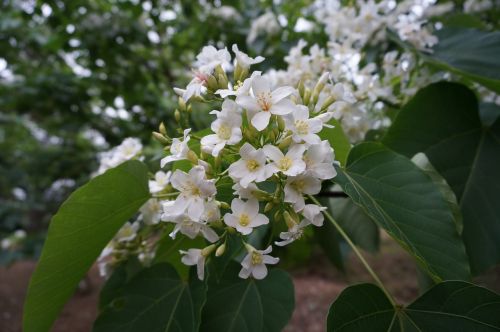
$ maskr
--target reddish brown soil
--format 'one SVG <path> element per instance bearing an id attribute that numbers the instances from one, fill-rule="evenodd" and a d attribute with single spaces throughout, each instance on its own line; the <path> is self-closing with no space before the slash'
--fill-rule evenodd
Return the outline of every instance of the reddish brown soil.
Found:
<path id="1" fill-rule="evenodd" d="M 325 322 L 328 308 L 331 303 L 342 290 L 350 284 L 372 280 L 356 258 L 351 256 L 348 261 L 346 275 L 335 270 L 323 257 L 317 257 L 306 267 L 292 271 L 296 295 L 296 307 L 291 321 L 285 329 L 286 332 L 316 332 L 325 331 Z M 366 254 L 369 261 L 389 290 L 401 303 L 407 303 L 418 296 L 418 290 L 415 265 L 409 256 L 391 241 L 385 237 L 381 252 L 376 255 Z M 30 275 L 34 271 L 35 262 L 18 262 L 9 268 L 0 268 L 0 332 L 21 332 L 22 307 Z M 53 328 L 53 332 L 84 332 L 91 331 L 91 327 L 96 314 L 96 305 L 99 291 L 102 281 L 95 268 L 90 271 L 88 279 L 90 286 L 83 287 L 78 292 L 68 303 Z M 500 271 L 495 271 L 476 281 L 500 292 Z"/>

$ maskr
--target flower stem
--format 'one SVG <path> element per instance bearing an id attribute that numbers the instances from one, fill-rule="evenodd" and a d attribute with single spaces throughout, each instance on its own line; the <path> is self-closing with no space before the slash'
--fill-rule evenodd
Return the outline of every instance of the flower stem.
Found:
<path id="1" fill-rule="evenodd" d="M 335 220 L 327 211 L 323 211 L 323 213 L 328 220 L 332 223 L 339 233 L 345 240 L 349 245 L 357 256 L 366 269 L 375 281 L 385 294 L 389 300 L 393 306 L 397 305 L 392 295 L 388 291 L 378 276 L 370 266 L 364 257 L 350 238 L 344 231 L 342 228 Z M 308 194 L 308 198 L 316 204 L 321 206 L 320 202 L 314 197 Z"/>

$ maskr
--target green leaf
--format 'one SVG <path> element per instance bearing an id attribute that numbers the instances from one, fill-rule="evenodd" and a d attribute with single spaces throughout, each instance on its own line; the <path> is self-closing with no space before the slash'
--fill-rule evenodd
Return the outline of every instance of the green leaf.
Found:
<path id="1" fill-rule="evenodd" d="M 424 152 L 436 170 L 445 178 L 457 197 L 463 215 L 463 237 L 470 260 L 472 271 L 478 273 L 499 262 L 500 256 L 500 189 L 500 122 L 498 117 L 490 127 L 481 122 L 476 98 L 470 90 L 460 84 L 441 82 L 429 86 L 419 91 L 413 99 L 403 108 L 383 139 L 384 143 L 394 150 L 409 157 L 419 152 Z"/>
<path id="2" fill-rule="evenodd" d="M 394 331 L 390 327 L 395 325 L 396 321 L 396 313 L 392 304 L 381 289 L 372 284 L 360 284 L 345 288 L 342 292 L 332 304 L 329 310 L 327 321 L 327 332 L 342 331 L 369 331 L 373 332 L 384 331 Z"/>
<path id="3" fill-rule="evenodd" d="M 354 331 L 390 332 L 405 331 L 446 332 L 465 331 L 500 331 L 500 296 L 487 289 L 463 281 L 446 281 L 435 286 L 407 307 L 394 307 L 380 288 L 371 284 L 361 284 L 347 287 L 339 296 L 330 308 L 328 316 L 327 332 L 341 331 L 345 332 Z"/>
<path id="4" fill-rule="evenodd" d="M 317 242 L 323 250 L 325 254 L 333 265 L 341 271 L 345 271 L 344 256 L 341 249 L 341 238 L 338 232 L 333 225 L 329 222 L 324 222 L 323 226 L 319 227 L 314 227 L 314 232 Z"/>
<path id="5" fill-rule="evenodd" d="M 334 126 L 333 128 L 324 127 L 322 131 L 319 133 L 319 137 L 323 140 L 327 140 L 333 148 L 335 153 L 335 159 L 339 161 L 342 165 L 346 165 L 347 157 L 351 148 L 351 144 L 349 140 L 344 132 L 340 123 L 336 119 L 331 119 L 328 124 Z"/>
<path id="6" fill-rule="evenodd" d="M 206 299 L 206 287 L 205 283 L 197 279 L 196 273 L 191 273 L 192 277 L 188 282 L 182 281 L 174 268 L 167 264 L 160 263 L 142 271 L 123 287 L 120 296 L 114 299 L 105 309 L 96 320 L 93 328 L 93 332 L 125 332 L 160 331 L 164 332 L 175 331 L 198 331 L 200 323 L 201 311 Z"/>
<path id="7" fill-rule="evenodd" d="M 439 41 L 433 48 L 432 53 L 426 56 L 427 60 L 443 69 L 462 75 L 466 78 L 479 83 L 497 92 L 500 92 L 500 61 L 498 60 L 500 52 L 500 32 L 487 32 L 474 29 L 446 28 L 437 32 Z"/>
<path id="8" fill-rule="evenodd" d="M 233 262 L 219 281 L 211 278 L 208 284 L 207 302 L 203 309 L 201 331 L 236 332 L 251 332 L 255 331 L 270 332 L 280 332 L 292 316 L 294 305 L 294 290 L 292 281 L 286 272 L 272 268 L 264 280 L 242 279 L 238 277 L 240 266 Z"/>
<path id="9" fill-rule="evenodd" d="M 458 202 L 456 196 L 451 188 L 446 181 L 436 170 L 432 165 L 427 157 L 424 153 L 419 152 L 411 159 L 419 168 L 429 176 L 438 187 L 441 192 L 446 200 L 454 216 L 454 219 L 456 223 L 458 233 L 461 234 L 463 226 L 462 221 L 462 216 Z"/>
<path id="10" fill-rule="evenodd" d="M 133 216 L 149 197 L 147 169 L 140 161 L 129 161 L 95 178 L 72 194 L 61 207 L 50 224 L 46 241 L 37 267 L 31 279 L 25 304 L 23 321 L 24 331 L 29 332 L 49 331 L 60 310 L 73 293 L 80 281 L 104 248 L 124 223 Z"/>
<path id="11" fill-rule="evenodd" d="M 443 195 L 436 184 L 409 159 L 388 149 L 381 144 L 371 142 L 357 145 L 350 152 L 346 169 L 337 168 L 338 174 L 335 180 L 343 189 L 379 226 L 383 228 L 411 254 L 415 257 L 417 261 L 430 275 L 436 281 L 447 279 L 469 279 L 469 268 L 463 243 L 457 231 L 453 215 Z"/>
<path id="12" fill-rule="evenodd" d="M 349 198 L 334 198 L 329 200 L 328 206 L 330 212 L 334 218 L 355 244 L 366 251 L 374 253 L 378 251 L 380 239 L 379 228 L 365 212 Z M 324 222 L 329 225 L 334 226 L 330 223 Z"/>

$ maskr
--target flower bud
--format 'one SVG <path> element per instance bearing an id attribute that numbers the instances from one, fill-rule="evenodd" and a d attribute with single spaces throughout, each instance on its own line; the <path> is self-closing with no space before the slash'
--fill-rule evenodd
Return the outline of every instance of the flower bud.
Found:
<path id="1" fill-rule="evenodd" d="M 278 146 L 281 150 L 284 150 L 288 148 L 292 142 L 292 136 L 287 136 L 286 138 L 282 140 Z"/>
<path id="2" fill-rule="evenodd" d="M 220 201 L 219 204 L 220 204 L 220 208 L 224 209 L 228 209 L 228 210 L 230 209 L 230 205 L 226 202 Z"/>
<path id="3" fill-rule="evenodd" d="M 198 158 L 195 152 L 191 150 L 189 150 L 189 152 L 187 154 L 187 159 L 192 163 L 196 165 L 197 163 L 198 165 Z"/>
<path id="4" fill-rule="evenodd" d="M 252 252 L 256 250 L 254 247 L 247 243 L 244 243 L 244 245 L 247 251 L 251 253 Z"/>
<path id="5" fill-rule="evenodd" d="M 220 75 L 220 73 L 217 78 L 218 82 L 218 85 L 219 89 L 227 89 L 228 87 L 228 80 L 225 74 L 224 75 Z"/>
<path id="6" fill-rule="evenodd" d="M 301 78 L 298 84 L 298 88 L 299 94 L 302 99 L 304 98 L 305 88 L 303 79 Z"/>
<path id="7" fill-rule="evenodd" d="M 274 205 L 274 203 L 273 202 L 269 202 L 265 205 L 264 209 L 264 213 L 266 213 L 273 209 Z"/>
<path id="8" fill-rule="evenodd" d="M 323 103 L 321 106 L 320 111 L 324 111 L 325 110 L 336 101 L 336 98 L 332 96 L 329 96 Z"/>
<path id="9" fill-rule="evenodd" d="M 270 194 L 266 192 L 261 190 L 254 190 L 253 192 L 252 190 L 252 195 L 259 200 L 264 201 L 270 201 L 272 198 Z"/>
<path id="10" fill-rule="evenodd" d="M 207 82 L 207 86 L 209 90 L 214 91 L 218 90 L 218 83 L 216 78 L 212 75 L 208 75 Z"/>
<path id="11" fill-rule="evenodd" d="M 174 113 L 174 117 L 177 122 L 180 122 L 181 118 L 181 115 L 178 109 L 176 109 Z"/>
<path id="12" fill-rule="evenodd" d="M 322 74 L 322 75 L 319 79 L 315 87 L 314 86 L 314 91 L 313 95 L 319 95 L 323 89 L 328 79 L 330 73 L 328 72 L 326 72 Z"/>
<path id="13" fill-rule="evenodd" d="M 306 87 L 304 94 L 303 101 L 304 105 L 308 105 L 310 101 L 311 95 L 311 90 L 307 88 Z"/>
<path id="14" fill-rule="evenodd" d="M 157 141 L 163 145 L 169 145 L 170 143 L 170 141 L 160 133 L 156 132 L 152 132 L 153 136 Z"/>
<path id="15" fill-rule="evenodd" d="M 159 126 L 159 132 L 163 135 L 168 137 L 167 131 L 164 123 L 162 121 Z"/>
<path id="16" fill-rule="evenodd" d="M 282 117 L 280 116 L 277 117 L 278 129 L 280 131 L 284 131 L 286 127 L 285 123 Z"/>
<path id="17" fill-rule="evenodd" d="M 208 246 L 203 249 L 202 248 L 201 254 L 202 256 L 207 257 L 212 253 L 216 246 L 217 245 L 213 244 Z"/>
<path id="18" fill-rule="evenodd" d="M 218 247 L 215 253 L 215 256 L 218 257 L 222 256 L 225 252 L 226 248 L 226 243 L 224 243 Z"/>
<path id="19" fill-rule="evenodd" d="M 275 213 L 273 217 L 274 221 L 278 222 L 282 219 L 282 215 L 280 209 L 278 209 Z"/>
<path id="20" fill-rule="evenodd" d="M 185 111 L 186 109 L 186 103 L 182 97 L 179 97 L 178 100 L 179 109 L 182 111 Z"/>
<path id="21" fill-rule="evenodd" d="M 285 211 L 283 215 L 286 223 L 289 229 L 290 229 L 297 224 L 297 221 L 290 215 L 288 211 Z"/>

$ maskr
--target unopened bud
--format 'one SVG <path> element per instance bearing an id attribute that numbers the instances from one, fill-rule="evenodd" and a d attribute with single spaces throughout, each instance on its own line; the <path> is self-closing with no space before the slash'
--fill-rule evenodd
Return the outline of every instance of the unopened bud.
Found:
<path id="1" fill-rule="evenodd" d="M 324 111 L 325 110 L 336 101 L 336 98 L 332 96 L 329 96 L 323 103 L 321 106 L 320 111 Z"/>
<path id="2" fill-rule="evenodd" d="M 153 136 L 157 141 L 163 145 L 169 145 L 170 143 L 170 141 L 160 133 L 157 132 L 153 132 Z"/>
<path id="3" fill-rule="evenodd" d="M 220 75 L 220 73 L 217 78 L 218 82 L 218 85 L 219 89 L 227 89 L 228 87 L 228 80 L 225 74 L 224 75 Z"/>
<path id="4" fill-rule="evenodd" d="M 215 253 L 215 256 L 218 257 L 222 256 L 225 252 L 226 248 L 226 243 L 224 243 L 218 247 Z"/>
<path id="5" fill-rule="evenodd" d="M 274 221 L 278 222 L 282 219 L 282 215 L 280 210 L 278 209 L 275 213 L 273 217 Z"/>
<path id="6" fill-rule="evenodd" d="M 198 158 L 195 152 L 191 150 L 189 150 L 189 152 L 187 154 L 187 158 L 190 162 L 194 164 L 198 164 Z"/>
<path id="7" fill-rule="evenodd" d="M 279 116 L 277 117 L 278 129 L 280 131 L 284 131 L 286 127 L 285 122 L 281 116 Z"/>
<path id="8" fill-rule="evenodd" d="M 180 122 L 181 118 L 181 115 L 179 110 L 177 108 L 174 113 L 174 117 L 177 122 Z"/>
<path id="9" fill-rule="evenodd" d="M 161 122 L 159 126 L 159 132 L 163 135 L 168 136 L 166 128 L 163 122 Z"/>
<path id="10" fill-rule="evenodd" d="M 207 86 L 209 90 L 214 91 L 218 90 L 218 83 L 216 78 L 212 75 L 208 75 L 207 82 Z"/>
<path id="11" fill-rule="evenodd" d="M 220 206 L 220 208 L 224 209 L 228 209 L 228 210 L 230 209 L 230 205 L 226 202 L 219 202 Z"/>
<path id="12" fill-rule="evenodd" d="M 327 81 L 329 76 L 329 72 L 326 72 L 322 74 L 322 75 L 319 79 L 315 87 L 314 88 L 314 95 L 319 95 L 323 89 Z"/>
<path id="13" fill-rule="evenodd" d="M 290 215 L 288 211 L 285 211 L 283 215 L 286 223 L 289 229 L 290 229 L 297 224 L 296 220 Z"/>
<path id="14" fill-rule="evenodd" d="M 302 97 L 300 98 L 304 98 L 305 88 L 303 79 L 300 79 L 299 84 L 298 82 L 298 87 L 299 95 Z"/>
<path id="15" fill-rule="evenodd" d="M 242 71 L 242 67 L 237 63 L 233 74 L 234 80 L 234 82 L 237 82 L 241 80 L 240 78 Z"/>
<path id="16" fill-rule="evenodd" d="M 179 109 L 182 111 L 185 111 L 186 109 L 186 103 L 182 97 L 179 97 L 178 100 Z"/>
<path id="17" fill-rule="evenodd" d="M 266 192 L 261 190 L 254 190 L 253 192 L 252 190 L 252 195 L 259 200 L 268 201 L 273 198 Z"/>
<path id="18" fill-rule="evenodd" d="M 273 202 L 269 202 L 265 205 L 264 209 L 264 213 L 266 213 L 273 209 L 274 205 L 274 203 Z"/>
<path id="19" fill-rule="evenodd" d="M 251 253 L 252 252 L 257 250 L 254 247 L 247 243 L 244 243 L 244 245 L 247 251 Z"/>
<path id="20" fill-rule="evenodd" d="M 224 70 L 220 64 L 216 66 L 214 71 L 215 71 L 216 76 L 218 77 L 220 75 L 226 76 L 226 74 Z"/>
<path id="21" fill-rule="evenodd" d="M 310 101 L 311 94 L 311 90 L 307 88 L 306 88 L 304 93 L 303 100 L 304 105 L 308 105 Z"/>
<path id="22" fill-rule="evenodd" d="M 282 140 L 282 142 L 277 146 L 282 150 L 284 150 L 288 148 L 292 142 L 292 136 L 287 136 L 286 138 Z"/>
<path id="23" fill-rule="evenodd" d="M 217 245 L 213 244 L 208 246 L 203 249 L 202 248 L 201 254 L 202 256 L 207 257 L 213 252 L 216 246 Z"/>
<path id="24" fill-rule="evenodd" d="M 188 112 L 188 113 L 192 111 L 192 107 L 190 103 L 187 107 L 186 111 Z M 204 101 L 203 99 L 202 101 Z"/>

